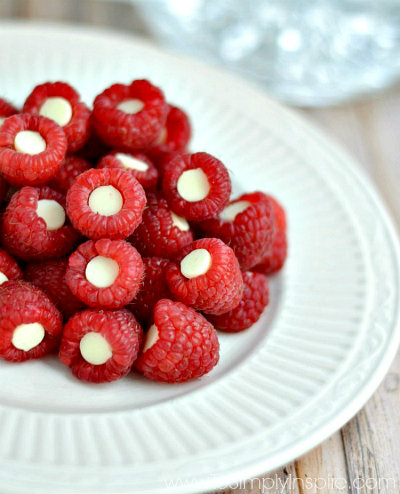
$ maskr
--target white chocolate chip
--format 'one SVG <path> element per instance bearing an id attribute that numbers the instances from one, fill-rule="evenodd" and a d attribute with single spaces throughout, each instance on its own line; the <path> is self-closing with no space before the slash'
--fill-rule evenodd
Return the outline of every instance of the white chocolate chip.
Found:
<path id="1" fill-rule="evenodd" d="M 12 341 L 13 346 L 19 350 L 28 351 L 36 347 L 41 343 L 45 336 L 45 332 L 44 328 L 41 324 L 36 322 L 37 323 L 32 323 L 22 324 L 16 327 L 13 332 Z"/>
<path id="2" fill-rule="evenodd" d="M 119 273 L 119 266 L 117 262 L 113 259 L 108 257 L 102 256 L 96 256 L 87 264 L 85 272 L 86 279 L 93 285 L 98 288 L 106 288 L 112 285 L 116 279 Z"/>
<path id="3" fill-rule="evenodd" d="M 0 117 L 0 128 L 1 126 L 5 120 L 6 117 Z"/>
<path id="4" fill-rule="evenodd" d="M 219 215 L 221 220 L 228 222 L 232 222 L 235 220 L 236 216 L 246 210 L 251 204 L 247 201 L 239 201 L 228 205 L 228 206 L 224 208 L 220 215 Z"/>
<path id="5" fill-rule="evenodd" d="M 184 231 L 189 231 L 190 227 L 190 226 L 186 219 L 176 214 L 172 211 L 170 211 L 171 216 L 173 225 L 177 227 L 179 230 Z"/>
<path id="6" fill-rule="evenodd" d="M 122 153 L 117 153 L 115 156 L 122 164 L 125 168 L 132 169 L 145 172 L 147 171 L 149 167 L 148 164 L 143 161 L 136 158 L 128 154 Z"/>
<path id="7" fill-rule="evenodd" d="M 80 342 L 80 351 L 83 358 L 89 363 L 93 365 L 101 365 L 107 362 L 112 356 L 112 347 L 108 342 L 101 334 L 94 332 L 89 332 L 83 336 Z"/>
<path id="8" fill-rule="evenodd" d="M 7 281 L 8 281 L 8 277 L 2 272 L 0 270 L 0 285 Z"/>
<path id="9" fill-rule="evenodd" d="M 186 278 L 191 279 L 204 274 L 208 271 L 212 263 L 212 259 L 210 253 L 205 249 L 196 249 L 192 251 L 187 255 L 183 258 L 180 264 L 180 268 L 181 272 Z"/>
<path id="10" fill-rule="evenodd" d="M 180 176 L 177 182 L 177 189 L 180 196 L 185 200 L 189 202 L 193 202 L 200 201 L 206 198 L 210 190 L 210 185 L 206 175 L 201 168 L 197 168 L 184 171 Z"/>
<path id="11" fill-rule="evenodd" d="M 16 134 L 14 141 L 14 146 L 15 150 L 21 153 L 32 155 L 38 154 L 46 150 L 46 142 L 40 134 L 39 132 L 27 130 L 25 131 L 21 131 Z"/>
<path id="12" fill-rule="evenodd" d="M 46 99 L 46 100 L 41 107 L 39 113 L 40 115 L 48 118 L 56 122 L 60 126 L 62 127 L 66 125 L 71 121 L 72 115 L 72 107 L 69 101 L 64 98 L 60 97 L 51 97 Z"/>
<path id="13" fill-rule="evenodd" d="M 50 200 L 44 199 L 38 201 L 36 210 L 36 214 L 45 221 L 46 225 L 48 231 L 52 231 L 56 230 L 60 228 L 64 225 L 66 217 L 65 211 L 63 207 L 55 200 Z"/>
<path id="14" fill-rule="evenodd" d="M 124 101 L 123 101 L 117 105 L 117 108 L 125 113 L 130 114 L 135 114 L 142 110 L 144 106 L 144 104 L 141 100 L 137 99 L 128 99 Z"/>
<path id="15" fill-rule="evenodd" d="M 121 194 L 116 188 L 111 185 L 107 185 L 105 186 L 101 186 L 93 190 L 89 197 L 89 201 L 88 203 L 90 208 L 94 213 L 99 214 L 105 216 L 111 216 L 115 214 L 119 213 L 122 208 L 123 204 L 123 199 Z"/>
<path id="16" fill-rule="evenodd" d="M 157 326 L 154 323 L 149 329 L 146 335 L 145 344 L 143 348 L 143 352 L 147 351 L 150 348 L 157 342 L 159 338 L 159 334 Z"/>

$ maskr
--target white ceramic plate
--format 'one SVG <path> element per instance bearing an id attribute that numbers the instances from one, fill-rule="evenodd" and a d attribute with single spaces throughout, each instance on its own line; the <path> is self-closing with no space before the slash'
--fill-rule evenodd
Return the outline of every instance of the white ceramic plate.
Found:
<path id="1" fill-rule="evenodd" d="M 169 100 L 187 109 L 194 124 L 193 150 L 206 150 L 222 159 L 231 171 L 237 191 L 261 189 L 275 194 L 288 209 L 290 253 L 284 273 L 272 280 L 271 306 L 261 321 L 249 331 L 236 335 L 221 335 L 221 363 L 209 375 L 193 383 L 171 386 L 130 377 L 110 385 L 92 386 L 77 382 L 55 358 L 18 365 L 0 363 L 0 492 L 5 493 L 153 493 L 186 493 L 210 489 L 276 468 L 315 446 L 350 419 L 371 395 L 383 377 L 395 353 L 399 338 L 399 250 L 393 227 L 374 189 L 354 163 L 316 130 L 293 113 L 237 79 L 193 61 L 169 54 L 129 37 L 80 27 L 4 24 L 0 26 L 0 92 L 19 105 L 37 82 L 61 79 L 76 85 L 88 102 L 108 84 L 146 77 L 163 87 Z"/>

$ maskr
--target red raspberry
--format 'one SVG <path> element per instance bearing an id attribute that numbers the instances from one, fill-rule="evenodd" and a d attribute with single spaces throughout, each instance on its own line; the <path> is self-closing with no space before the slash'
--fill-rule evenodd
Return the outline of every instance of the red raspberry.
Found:
<path id="1" fill-rule="evenodd" d="M 191 127 L 189 118 L 183 110 L 174 106 L 168 105 L 168 112 L 165 124 L 159 135 L 155 144 L 152 148 L 152 152 L 163 151 L 181 151 L 185 150 L 187 145 L 189 142 L 191 134 Z"/>
<path id="2" fill-rule="evenodd" d="M 55 306 L 41 290 L 26 282 L 20 281 L 7 281 L 0 286 L 0 357 L 8 361 L 21 362 L 26 360 L 40 358 L 51 351 L 58 345 L 62 330 L 62 316 Z"/>
<path id="3" fill-rule="evenodd" d="M 210 238 L 202 238 L 183 248 L 177 256 L 177 262 L 171 262 L 166 269 L 166 277 L 170 290 L 176 299 L 198 310 L 211 314 L 220 314 L 230 311 L 239 304 L 243 291 L 243 283 L 242 276 L 237 259 L 232 249 L 223 243 L 220 239 Z"/>
<path id="4" fill-rule="evenodd" d="M 144 279 L 139 292 L 135 298 L 127 307 L 142 322 L 150 322 L 152 315 L 154 306 L 161 298 L 171 298 L 171 297 L 165 275 L 165 270 L 170 261 L 159 257 L 148 257 L 143 259 L 144 269 Z"/>
<path id="5" fill-rule="evenodd" d="M 200 314 L 181 303 L 163 299 L 158 302 L 154 309 L 154 322 L 147 334 L 143 350 L 134 366 L 148 378 L 153 380 L 172 383 L 189 381 L 200 377 L 208 373 L 219 361 L 219 344 L 217 334 L 213 326 Z"/>
<path id="6" fill-rule="evenodd" d="M 84 304 L 77 298 L 72 293 L 66 283 L 65 278 L 65 274 L 68 264 L 68 259 L 64 258 L 62 259 L 52 260 L 45 262 L 28 264 L 25 273 L 25 279 L 41 289 L 46 293 L 56 306 L 62 313 L 67 318 L 83 308 Z"/>
<path id="7" fill-rule="evenodd" d="M 161 90 L 146 80 L 135 80 L 130 85 L 114 84 L 95 98 L 93 109 L 93 124 L 96 131 L 101 138 L 112 147 L 123 148 L 133 151 L 150 146 L 157 138 L 165 122 L 168 108 Z"/>
<path id="8" fill-rule="evenodd" d="M 110 309 L 116 309 L 121 308 L 132 300 L 138 292 L 143 278 L 143 262 L 137 250 L 130 244 L 124 241 L 118 240 L 101 239 L 96 241 L 88 241 L 80 245 L 76 251 L 70 256 L 66 276 L 66 282 L 73 294 L 89 306 Z"/>
<path id="9" fill-rule="evenodd" d="M 45 260 L 59 257 L 70 253 L 79 238 L 79 234 L 66 222 L 65 207 L 65 199 L 63 195 L 47 187 L 38 188 L 24 187 L 13 195 L 3 215 L 1 236 L 3 244 L 10 253 L 24 260 Z"/>
<path id="10" fill-rule="evenodd" d="M 22 272 L 17 263 L 7 252 L 0 248 L 0 285 L 9 280 L 15 280 L 22 279 L 23 275 Z"/>
<path id="11" fill-rule="evenodd" d="M 269 294 L 268 281 L 266 277 L 260 273 L 244 272 L 243 274 L 244 290 L 242 298 L 237 307 L 230 311 L 221 315 L 208 315 L 207 319 L 213 324 L 215 328 L 227 332 L 238 332 L 250 328 L 260 317 L 265 308 L 269 302 Z"/>
<path id="12" fill-rule="evenodd" d="M 145 154 L 137 152 L 129 154 L 117 151 L 114 151 L 109 154 L 101 158 L 100 162 L 98 163 L 97 168 L 117 168 L 128 171 L 130 173 L 137 179 L 144 189 L 149 189 L 156 188 L 159 174 L 157 169 L 149 158 Z"/>
<path id="13" fill-rule="evenodd" d="M 14 185 L 40 185 L 45 183 L 53 177 L 62 164 L 67 148 L 67 142 L 63 130 L 55 123 L 47 118 L 28 114 L 20 114 L 8 117 L 0 128 L 0 172 L 8 182 Z"/>
<path id="14" fill-rule="evenodd" d="M 83 311 L 72 316 L 65 326 L 61 343 L 59 356 L 62 363 L 70 367 L 73 373 L 78 379 L 95 383 L 115 381 L 128 374 L 138 354 L 142 339 L 142 329 L 132 314 L 126 310 L 105 311 L 96 309 L 91 309 Z"/>
<path id="15" fill-rule="evenodd" d="M 142 213 L 146 203 L 146 198 L 143 188 L 130 173 L 117 169 L 103 168 L 105 169 L 91 169 L 78 176 L 68 192 L 67 197 L 67 210 L 73 226 L 84 235 L 92 239 L 97 239 L 105 237 L 113 239 L 126 239 L 142 221 Z"/>
<path id="16" fill-rule="evenodd" d="M 231 191 L 231 184 L 228 172 L 224 165 L 217 159 L 207 153 L 201 152 L 193 154 L 179 155 L 170 161 L 164 172 L 162 187 L 166 198 L 172 210 L 179 215 L 193 221 L 202 221 L 213 217 L 220 213 L 228 202 Z"/>
<path id="17" fill-rule="evenodd" d="M 256 265 L 253 269 L 254 271 L 262 273 L 266 275 L 275 273 L 281 269 L 285 262 L 287 255 L 286 219 L 285 211 L 278 201 L 271 196 L 267 196 L 272 206 L 275 220 L 275 231 L 271 246 L 259 264 Z"/>
<path id="18" fill-rule="evenodd" d="M 75 89 L 65 82 L 49 82 L 36 86 L 26 100 L 23 108 L 23 112 L 35 115 L 41 115 L 55 121 L 58 125 L 62 127 L 67 139 L 69 152 L 74 152 L 81 148 L 85 143 L 89 136 L 90 122 L 89 124 L 90 111 L 87 107 L 80 99 L 80 95 Z"/>
<path id="19" fill-rule="evenodd" d="M 91 164 L 84 159 L 74 155 L 67 155 L 60 168 L 52 179 L 49 183 L 50 187 L 64 194 L 66 194 L 78 175 L 79 175 L 91 168 Z"/>
<path id="20" fill-rule="evenodd" d="M 9 102 L 2 98 L 0 98 L 0 128 L 5 118 L 6 118 L 13 115 L 18 113 L 18 110 L 12 105 Z"/>
<path id="21" fill-rule="evenodd" d="M 250 269 L 258 263 L 263 257 L 266 251 L 270 249 L 274 232 L 274 219 L 271 205 L 266 196 L 261 192 L 256 192 L 245 194 L 230 203 L 220 214 L 217 218 L 213 218 L 199 224 L 199 228 L 204 236 L 220 238 L 222 240 L 233 249 L 241 267 L 244 270 Z"/>
<path id="22" fill-rule="evenodd" d="M 185 246 L 189 244 L 193 241 L 193 234 L 187 221 L 170 210 L 167 202 L 164 198 L 158 197 L 154 194 L 148 194 L 148 207 L 144 210 L 142 222 L 129 239 L 135 246 L 143 256 L 156 256 L 160 257 L 171 258 Z"/>

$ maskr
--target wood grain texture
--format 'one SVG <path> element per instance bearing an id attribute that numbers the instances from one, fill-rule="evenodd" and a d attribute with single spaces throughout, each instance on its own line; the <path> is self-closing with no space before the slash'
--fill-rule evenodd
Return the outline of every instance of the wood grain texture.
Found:
<path id="1" fill-rule="evenodd" d="M 349 492 L 356 494 L 395 493 L 400 491 L 400 359 L 398 355 L 383 383 L 362 410 L 340 431 L 312 451 L 281 469 L 215 491 L 221 494 L 259 494 L 264 493 L 311 494 L 315 493 L 342 494 Z M 379 189 L 398 226 L 400 226 L 400 86 L 361 101 L 332 108 L 302 110 L 303 114 L 326 133 L 336 139 L 363 167 Z M 107 26 L 141 34 L 147 34 L 143 24 L 135 11 L 125 2 L 108 3 L 97 0 L 0 0 L 0 18 L 35 18 L 70 21 Z"/>

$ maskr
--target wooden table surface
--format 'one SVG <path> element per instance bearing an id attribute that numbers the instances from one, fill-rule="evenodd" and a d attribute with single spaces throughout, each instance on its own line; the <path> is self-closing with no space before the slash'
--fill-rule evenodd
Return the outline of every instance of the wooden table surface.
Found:
<path id="1" fill-rule="evenodd" d="M 296 493 L 317 493 L 332 494 L 349 492 L 360 494 L 386 493 L 390 494 L 400 492 L 400 360 L 398 355 L 388 374 L 374 395 L 359 413 L 344 427 L 315 449 L 275 472 L 270 472 L 256 478 L 216 491 L 221 494 Z M 345 104 L 335 108 L 300 110 L 304 115 L 343 146 L 355 158 L 361 163 L 379 190 L 397 225 L 400 226 L 400 86 L 359 102 Z M 78 22 L 109 26 L 144 34 L 143 29 L 132 14 L 131 7 L 124 2 L 112 4 L 95 0 L 0 0 L 0 17 L 23 18 L 37 18 Z"/>

